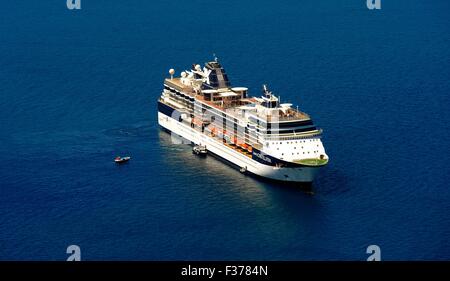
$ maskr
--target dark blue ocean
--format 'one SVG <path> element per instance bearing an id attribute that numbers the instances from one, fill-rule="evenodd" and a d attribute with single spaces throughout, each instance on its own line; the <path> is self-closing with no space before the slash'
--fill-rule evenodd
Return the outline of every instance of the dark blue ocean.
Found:
<path id="1" fill-rule="evenodd" d="M 382 260 L 450 260 L 450 170 L 449 166 L 450 126 L 450 2 L 446 0 L 382 0 L 382 10 L 368 10 L 365 0 L 306 0 L 266 1 L 226 0 L 155 1 L 81 0 L 82 10 L 67 10 L 65 0 L 29 1 L 0 1 L 0 260 L 65 260 L 67 245 L 80 245 L 83 260 L 367 260 L 366 248 L 371 244 L 380 246 Z M 212 157 L 201 159 L 193 156 L 189 146 L 172 144 L 171 136 L 158 128 L 156 103 L 169 68 L 174 68 L 178 73 L 196 63 L 211 60 L 216 53 L 235 86 L 249 86 L 251 95 L 259 95 L 262 83 L 267 83 L 283 101 L 298 104 L 324 131 L 323 142 L 331 161 L 314 184 L 314 196 L 299 189 L 247 176 Z M 133 160 L 119 167 L 111 161 L 116 155 L 131 155 Z"/>

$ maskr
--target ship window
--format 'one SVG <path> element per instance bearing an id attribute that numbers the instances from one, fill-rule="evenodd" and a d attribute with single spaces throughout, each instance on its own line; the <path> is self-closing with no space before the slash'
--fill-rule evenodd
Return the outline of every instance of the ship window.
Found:
<path id="1" fill-rule="evenodd" d="M 283 156 L 284 156 L 284 153 L 280 154 Z"/>

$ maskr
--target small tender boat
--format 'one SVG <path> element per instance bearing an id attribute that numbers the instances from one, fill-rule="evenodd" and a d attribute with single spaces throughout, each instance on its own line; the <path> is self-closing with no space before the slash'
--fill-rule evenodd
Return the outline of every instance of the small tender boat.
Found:
<path id="1" fill-rule="evenodd" d="M 200 145 L 196 146 L 194 146 L 192 151 L 193 151 L 194 154 L 204 156 L 208 153 L 207 152 L 206 146 Z"/>
<path id="2" fill-rule="evenodd" d="M 120 163 L 124 163 L 130 160 L 132 158 L 128 156 L 127 157 L 123 157 L 117 156 L 114 160 L 114 162 L 120 164 Z"/>

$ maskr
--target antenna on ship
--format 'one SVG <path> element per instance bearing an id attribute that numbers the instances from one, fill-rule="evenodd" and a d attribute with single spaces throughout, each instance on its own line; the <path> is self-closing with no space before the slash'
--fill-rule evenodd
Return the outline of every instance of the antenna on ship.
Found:
<path id="1" fill-rule="evenodd" d="M 263 91 L 267 99 L 268 95 L 270 98 L 271 93 L 268 89 L 266 84 L 263 84 Z"/>
<path id="2" fill-rule="evenodd" d="M 175 71 L 172 67 L 170 70 L 169 68 L 169 73 L 171 76 L 171 80 L 173 80 L 173 76 L 175 72 Z"/>
<path id="3" fill-rule="evenodd" d="M 213 53 L 214 61 L 217 62 L 218 62 L 218 59 L 215 53 Z"/>

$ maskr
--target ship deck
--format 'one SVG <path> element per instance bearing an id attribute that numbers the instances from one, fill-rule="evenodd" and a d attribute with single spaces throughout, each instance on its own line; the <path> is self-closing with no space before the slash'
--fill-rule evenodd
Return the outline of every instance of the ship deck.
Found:
<path id="1" fill-rule="evenodd" d="M 301 159 L 292 161 L 295 163 L 302 164 L 308 166 L 322 166 L 328 163 L 328 159 L 309 158 L 308 158 L 306 159 Z"/>
<path id="2" fill-rule="evenodd" d="M 189 86 L 185 85 L 181 82 L 181 78 L 171 78 L 173 79 L 166 78 L 165 80 L 165 84 L 167 84 L 167 85 L 177 89 L 191 96 L 191 97 L 195 97 L 196 94 L 195 93 L 193 88 Z"/>
<path id="3" fill-rule="evenodd" d="M 181 78 L 174 78 L 170 79 L 165 79 L 165 83 L 169 86 L 173 87 L 180 91 L 187 94 L 192 97 L 216 109 L 226 112 L 234 117 L 243 117 L 238 107 L 249 104 L 255 103 L 259 102 L 253 97 L 246 98 L 232 104 L 229 104 L 225 106 L 221 106 L 213 102 L 204 99 L 202 95 L 196 93 L 192 87 L 185 85 L 181 82 Z M 310 119 L 309 115 L 296 109 L 291 108 L 285 112 L 282 112 L 280 109 L 278 116 L 272 115 L 263 115 L 257 112 L 257 117 L 261 118 L 267 122 L 276 122 L 297 121 L 308 120 Z"/>

